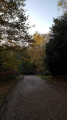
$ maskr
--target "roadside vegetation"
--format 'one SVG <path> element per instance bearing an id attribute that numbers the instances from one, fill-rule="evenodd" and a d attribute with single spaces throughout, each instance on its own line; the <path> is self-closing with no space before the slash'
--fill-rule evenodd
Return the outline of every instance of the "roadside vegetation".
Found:
<path id="1" fill-rule="evenodd" d="M 1 106 L 5 98 L 9 92 L 14 86 L 18 81 L 19 83 L 19 81 L 23 76 L 19 74 L 16 74 L 14 70 L 14 73 L 10 71 L 11 72 L 6 72 L 2 74 L 4 75 L 0 74 L 0 104 Z"/>
<path id="2" fill-rule="evenodd" d="M 25 12 L 24 8 L 25 4 L 25 0 L 6 0 L 2 1 L 2 0 L 0 2 L 0 44 L 0 105 L 2 102 L 4 97 L 13 86 L 18 79 L 17 78 L 21 75 L 25 75 L 34 74 L 39 76 L 44 79 L 48 80 L 49 82 L 54 81 L 66 81 L 64 82 L 66 85 L 67 79 L 67 9 L 65 0 L 61 0 L 58 2 L 58 6 L 63 8 L 64 12 L 63 15 L 57 18 L 54 18 L 54 22 L 50 30 L 50 33 L 48 34 L 41 34 L 37 32 L 35 32 L 35 34 L 31 36 L 29 35 L 28 30 L 30 28 L 29 25 L 26 24 L 28 18 L 25 16 Z"/>
<path id="3" fill-rule="evenodd" d="M 55 77 L 51 75 L 43 75 L 39 74 L 38 77 L 43 78 L 41 79 L 46 80 L 46 82 L 50 84 L 59 86 L 60 87 L 66 87 L 67 89 L 67 76 L 63 75 L 65 76 L 61 76 Z"/>

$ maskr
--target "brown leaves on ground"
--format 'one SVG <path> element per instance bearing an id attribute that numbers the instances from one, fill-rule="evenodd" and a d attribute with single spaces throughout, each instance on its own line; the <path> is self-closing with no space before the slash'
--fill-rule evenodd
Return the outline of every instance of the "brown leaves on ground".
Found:
<path id="1" fill-rule="evenodd" d="M 4 72 L 0 74 L 0 105 L 1 105 L 5 97 L 14 85 L 15 84 L 17 80 L 16 77 L 18 74 L 18 73 L 14 71 L 15 72 L 9 71 L 5 72 Z M 9 76 L 10 76 L 10 77 L 9 78 Z"/>
<path id="2" fill-rule="evenodd" d="M 56 84 L 63 86 L 67 86 L 67 76 L 60 76 L 56 77 L 53 77 L 52 81 L 55 85 Z"/>

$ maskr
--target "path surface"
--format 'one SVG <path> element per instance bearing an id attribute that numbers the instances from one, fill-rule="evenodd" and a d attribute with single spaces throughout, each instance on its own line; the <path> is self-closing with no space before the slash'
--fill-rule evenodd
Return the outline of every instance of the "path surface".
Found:
<path id="1" fill-rule="evenodd" d="M 28 75 L 30 76 L 25 76 L 23 80 L 20 81 L 7 97 L 6 102 L 2 109 L 0 117 L 0 120 L 67 120 L 67 96 L 63 89 L 61 91 L 61 88 L 57 89 L 53 87 L 44 80 L 43 80 L 36 76 L 34 76 Z"/>

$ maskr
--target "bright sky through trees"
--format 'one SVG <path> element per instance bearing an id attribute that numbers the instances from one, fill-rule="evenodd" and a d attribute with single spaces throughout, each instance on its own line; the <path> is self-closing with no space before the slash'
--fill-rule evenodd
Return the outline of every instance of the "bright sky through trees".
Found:
<path id="1" fill-rule="evenodd" d="M 35 27 L 32 28 L 28 31 L 32 34 L 35 33 L 37 31 L 41 33 L 48 33 L 49 31 L 49 27 L 51 27 L 53 23 L 53 18 L 55 18 L 61 15 L 62 13 L 61 9 L 59 12 L 58 9 L 58 5 L 57 7 L 58 1 L 59 0 L 28 0 L 26 1 L 26 5 L 25 9 L 27 10 L 26 14 L 28 15 L 29 13 L 29 23 L 31 26 L 35 24 Z"/>

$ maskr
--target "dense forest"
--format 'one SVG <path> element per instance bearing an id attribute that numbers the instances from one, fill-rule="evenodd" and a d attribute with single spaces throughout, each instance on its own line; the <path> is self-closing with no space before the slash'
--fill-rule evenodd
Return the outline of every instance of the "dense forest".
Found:
<path id="1" fill-rule="evenodd" d="M 2 79 L 8 79 L 17 75 L 21 74 L 25 75 L 26 74 L 41 74 L 45 76 L 46 75 L 58 76 L 65 75 L 66 77 L 67 73 L 67 40 L 67 13 L 66 9 L 67 4 L 65 0 L 62 0 L 58 1 L 58 7 L 63 9 L 63 15 L 57 18 L 54 18 L 54 22 L 50 30 L 49 34 L 41 34 L 37 32 L 35 32 L 35 34 L 31 36 L 28 32 L 28 31 L 30 28 L 29 24 L 26 24 L 26 22 L 28 18 L 28 16 L 26 17 L 24 8 L 25 4 L 25 0 L 0 0 L 0 75 Z"/>

